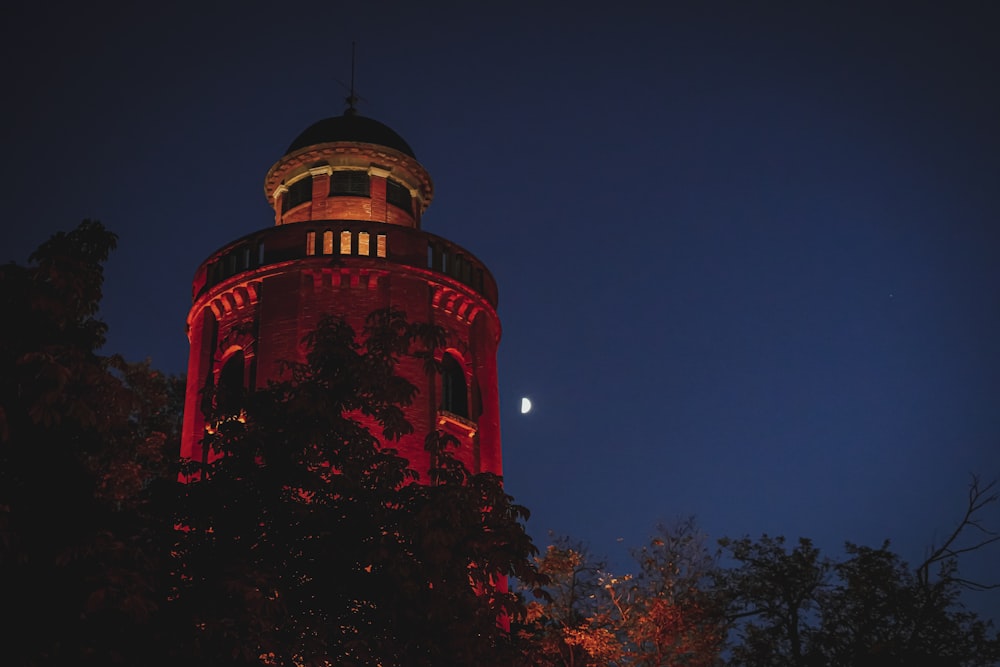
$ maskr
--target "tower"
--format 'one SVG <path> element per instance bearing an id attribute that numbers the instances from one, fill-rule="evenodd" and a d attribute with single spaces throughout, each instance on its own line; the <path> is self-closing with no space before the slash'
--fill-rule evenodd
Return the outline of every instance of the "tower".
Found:
<path id="1" fill-rule="evenodd" d="M 202 388 L 210 382 L 217 386 L 261 387 L 280 376 L 283 361 L 302 360 L 301 341 L 325 313 L 340 316 L 359 332 L 369 312 L 392 306 L 403 310 L 410 321 L 432 323 L 445 329 L 447 345 L 439 352 L 440 374 L 429 375 L 420 360 L 402 360 L 397 371 L 419 389 L 414 402 L 404 410 L 415 431 L 394 445 L 422 475 L 430 464 L 422 443 L 425 435 L 436 428 L 455 436 L 461 444 L 456 456 L 473 472 L 502 473 L 496 355 L 500 334 L 495 280 L 481 262 L 457 244 L 421 230 L 421 220 L 434 195 L 431 178 L 402 137 L 382 123 L 356 114 L 352 104 L 344 114 L 318 121 L 299 134 L 265 176 L 264 192 L 274 211 L 275 225 L 235 240 L 213 253 L 197 270 L 193 284 L 193 304 L 186 323 L 190 345 L 181 455 L 203 461 L 208 455 L 200 445 L 206 426 L 200 407 Z"/>

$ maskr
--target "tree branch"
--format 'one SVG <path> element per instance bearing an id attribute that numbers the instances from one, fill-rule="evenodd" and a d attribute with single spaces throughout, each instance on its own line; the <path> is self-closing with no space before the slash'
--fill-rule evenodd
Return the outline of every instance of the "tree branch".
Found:
<path id="1" fill-rule="evenodd" d="M 931 553 L 917 569 L 918 582 L 925 586 L 929 583 L 931 566 L 951 558 L 956 558 L 961 554 L 975 551 L 1000 540 L 1000 535 L 983 527 L 980 523 L 977 514 L 989 505 L 1000 499 L 1000 494 L 993 491 L 997 484 L 996 479 L 982 487 L 978 475 L 973 475 L 968 489 L 968 502 L 962 519 L 947 539 L 937 548 L 932 547 Z M 991 536 L 969 546 L 961 547 L 954 546 L 962 534 L 969 526 Z M 1000 588 L 1000 584 L 985 584 L 956 577 L 951 579 L 963 587 L 976 590 L 985 590 Z"/>

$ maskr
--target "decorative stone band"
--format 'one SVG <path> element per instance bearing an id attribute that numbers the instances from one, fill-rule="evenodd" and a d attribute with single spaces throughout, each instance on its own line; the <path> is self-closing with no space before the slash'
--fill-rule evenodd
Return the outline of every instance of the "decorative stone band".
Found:
<path id="1" fill-rule="evenodd" d="M 477 314 L 482 310 L 482 306 L 475 300 L 471 299 L 465 294 L 460 291 L 441 285 L 436 285 L 433 294 L 433 306 L 453 316 L 460 321 L 472 322 Z"/>
<path id="2" fill-rule="evenodd" d="M 248 306 L 253 306 L 258 302 L 260 281 L 251 281 L 235 285 L 228 290 L 216 296 L 209 304 L 217 320 L 229 314 Z"/>

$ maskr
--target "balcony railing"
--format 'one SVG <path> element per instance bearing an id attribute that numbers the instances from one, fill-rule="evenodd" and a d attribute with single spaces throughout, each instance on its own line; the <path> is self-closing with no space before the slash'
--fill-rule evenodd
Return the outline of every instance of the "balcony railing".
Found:
<path id="1" fill-rule="evenodd" d="M 196 298 L 212 287 L 238 274 L 275 264 L 301 259 L 329 258 L 351 261 L 358 259 L 390 263 L 432 271 L 462 283 L 481 295 L 493 306 L 497 306 L 497 289 L 495 281 L 483 263 L 463 248 L 443 238 L 420 230 L 377 222 L 332 220 L 303 222 L 268 228 L 243 237 L 218 250 L 201 265 L 196 273 L 192 296 Z"/>

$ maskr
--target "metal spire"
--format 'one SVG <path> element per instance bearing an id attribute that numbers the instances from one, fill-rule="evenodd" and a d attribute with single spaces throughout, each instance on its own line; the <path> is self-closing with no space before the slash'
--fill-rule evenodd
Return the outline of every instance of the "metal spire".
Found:
<path id="1" fill-rule="evenodd" d="M 356 56 L 356 42 L 352 41 L 352 64 L 349 96 L 344 99 L 348 106 L 343 115 L 357 115 L 357 110 L 356 106 L 359 99 L 355 92 L 355 78 Z"/>

